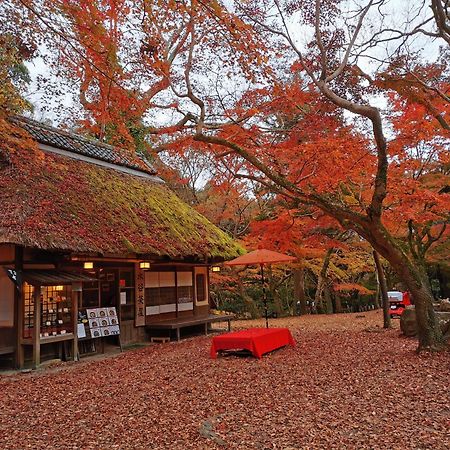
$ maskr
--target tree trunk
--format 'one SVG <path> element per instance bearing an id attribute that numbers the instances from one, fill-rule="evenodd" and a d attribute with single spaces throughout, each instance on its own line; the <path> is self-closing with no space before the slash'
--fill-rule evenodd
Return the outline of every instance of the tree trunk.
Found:
<path id="1" fill-rule="evenodd" d="M 315 302 L 316 308 L 320 308 L 322 312 L 327 310 L 326 305 L 324 306 L 323 292 L 326 286 L 326 278 L 327 272 L 334 248 L 328 249 L 323 261 L 323 264 L 320 272 L 318 275 L 318 279 L 316 291 L 315 296 Z"/>
<path id="2" fill-rule="evenodd" d="M 303 267 L 294 269 L 293 273 L 294 287 L 294 297 L 296 302 L 299 301 L 300 311 L 300 315 L 304 315 L 307 314 L 307 310 L 306 297 L 304 288 L 305 276 L 305 271 Z"/>
<path id="3" fill-rule="evenodd" d="M 329 290 L 328 282 L 327 284 L 324 288 L 324 292 L 325 308 L 326 314 L 333 314 L 333 307 L 330 289 Z"/>
<path id="4" fill-rule="evenodd" d="M 441 329 L 437 322 L 435 313 L 433 307 L 433 296 L 428 287 L 427 275 L 422 273 L 419 267 L 410 260 L 380 223 L 376 224 L 372 223 L 367 228 L 368 233 L 361 233 L 372 245 L 376 251 L 386 259 L 397 273 L 406 286 L 415 304 L 419 344 L 418 350 L 441 350 L 444 346 Z"/>
<path id="5" fill-rule="evenodd" d="M 374 250 L 373 252 L 373 256 L 377 272 L 377 276 L 378 280 L 379 290 L 381 294 L 383 310 L 383 327 L 387 329 L 391 327 L 391 323 L 389 311 L 389 301 L 387 292 L 387 286 L 385 277 L 383 269 L 378 253 Z"/>
<path id="6" fill-rule="evenodd" d="M 409 267 L 397 268 L 394 265 L 394 269 L 403 271 L 402 277 L 413 300 L 415 306 L 419 343 L 418 351 L 423 349 L 428 350 L 442 350 L 444 343 L 442 333 L 439 325 L 437 321 L 435 312 L 433 306 L 433 302 L 434 298 L 428 287 L 429 286 L 428 275 L 420 270 L 415 270 Z"/>
<path id="7" fill-rule="evenodd" d="M 335 312 L 338 313 L 342 313 L 342 305 L 341 298 L 338 292 L 336 292 L 335 295 Z"/>

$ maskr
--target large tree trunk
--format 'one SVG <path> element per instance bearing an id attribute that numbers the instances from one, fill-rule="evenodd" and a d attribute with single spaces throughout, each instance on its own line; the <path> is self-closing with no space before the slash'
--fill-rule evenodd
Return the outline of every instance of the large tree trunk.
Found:
<path id="1" fill-rule="evenodd" d="M 442 335 L 433 307 L 433 296 L 428 287 L 428 283 L 427 274 L 410 259 L 395 242 L 388 232 L 381 224 L 371 223 L 368 228 L 369 232 L 363 235 L 372 245 L 376 251 L 386 259 L 397 273 L 408 289 L 415 304 L 419 344 L 418 351 L 423 350 L 439 350 L 443 348 L 443 340 Z"/>
<path id="2" fill-rule="evenodd" d="M 383 327 L 387 329 L 391 327 L 391 323 L 389 311 L 389 303 L 387 287 L 384 271 L 378 254 L 374 249 L 373 256 L 377 272 L 379 290 L 381 294 L 383 310 Z"/>
<path id="3" fill-rule="evenodd" d="M 294 269 L 293 273 L 294 287 L 294 297 L 296 302 L 299 302 L 300 310 L 300 314 L 303 315 L 307 314 L 307 308 L 305 291 L 304 287 L 305 277 L 305 271 L 303 267 Z"/>
<path id="4" fill-rule="evenodd" d="M 414 267 L 405 264 L 398 267 L 393 266 L 395 270 L 399 273 L 406 285 L 415 305 L 419 344 L 419 351 L 423 349 L 432 350 L 441 350 L 444 344 L 442 333 L 439 325 L 437 321 L 433 305 L 434 298 L 428 287 L 428 275 L 422 273 Z"/>

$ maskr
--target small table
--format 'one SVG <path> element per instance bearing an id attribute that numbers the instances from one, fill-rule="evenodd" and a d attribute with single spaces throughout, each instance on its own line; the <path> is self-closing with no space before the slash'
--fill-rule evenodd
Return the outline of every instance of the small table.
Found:
<path id="1" fill-rule="evenodd" d="M 253 328 L 224 334 L 213 338 L 210 352 L 211 358 L 215 359 L 219 350 L 228 350 L 245 349 L 251 351 L 254 356 L 261 358 L 263 354 L 287 345 L 295 346 L 295 342 L 290 332 L 287 328 Z"/>

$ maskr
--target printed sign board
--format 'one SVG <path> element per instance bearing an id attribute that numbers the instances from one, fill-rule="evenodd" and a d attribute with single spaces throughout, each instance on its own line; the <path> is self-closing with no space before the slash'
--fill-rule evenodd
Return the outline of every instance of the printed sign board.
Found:
<path id="1" fill-rule="evenodd" d="M 89 322 L 89 327 L 92 338 L 95 338 L 112 335 L 120 335 L 120 329 L 117 316 L 116 307 L 109 307 L 107 308 L 97 308 L 87 309 L 86 311 Z"/>

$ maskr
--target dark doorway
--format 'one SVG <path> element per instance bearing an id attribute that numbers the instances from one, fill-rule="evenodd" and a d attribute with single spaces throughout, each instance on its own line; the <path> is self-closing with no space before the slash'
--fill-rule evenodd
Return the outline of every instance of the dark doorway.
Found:
<path id="1" fill-rule="evenodd" d="M 100 287 L 100 303 L 101 307 L 118 307 L 118 271 L 114 269 L 104 269 L 99 273 Z"/>

